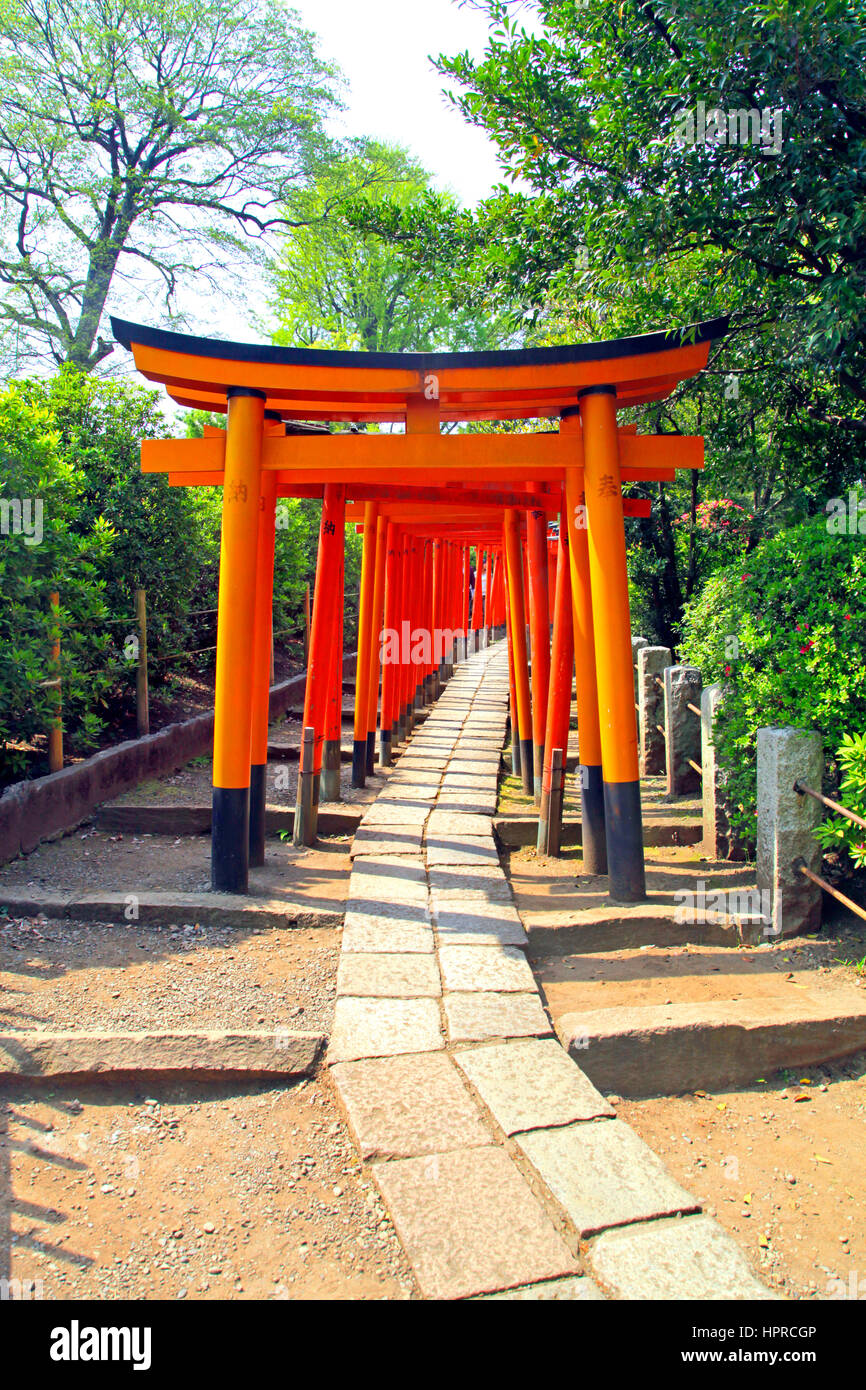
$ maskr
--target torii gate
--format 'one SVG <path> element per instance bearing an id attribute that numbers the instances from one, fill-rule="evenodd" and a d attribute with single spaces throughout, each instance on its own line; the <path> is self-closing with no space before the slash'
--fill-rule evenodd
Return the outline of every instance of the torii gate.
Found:
<path id="1" fill-rule="evenodd" d="M 322 638 L 312 643 L 308 673 L 308 701 L 317 667 L 329 671 L 347 492 L 357 502 L 402 487 L 457 484 L 455 503 L 471 488 L 510 490 L 521 509 L 540 493 L 563 496 L 570 564 L 580 749 L 584 846 L 605 844 L 610 896 L 622 901 L 641 901 L 645 887 L 622 483 L 673 479 L 675 469 L 703 467 L 701 437 L 641 436 L 617 425 L 617 410 L 662 399 L 705 366 L 711 343 L 726 334 L 726 318 L 683 329 L 590 344 L 474 353 L 366 353 L 239 344 L 163 331 L 112 319 L 115 338 L 133 352 L 136 367 L 180 405 L 227 413 L 227 429 L 198 440 L 143 441 L 142 467 L 179 483 L 223 485 L 213 768 L 212 886 L 221 891 L 247 892 L 251 817 L 261 843 L 265 780 L 270 614 L 275 497 L 323 492 L 323 519 L 317 569 Z M 517 729 L 524 765 L 533 766 L 539 739 L 529 720 L 519 511 L 495 499 L 504 520 L 499 550 L 506 579 Z M 440 423 L 542 418 L 559 419 L 559 428 L 539 433 L 440 433 Z M 292 433 L 285 422 L 404 423 L 405 433 Z M 316 798 L 325 726 L 320 717 L 310 773 Z M 472 529 L 461 515 L 457 534 L 469 536 Z M 375 607 L 379 563 L 369 586 Z M 531 541 L 539 568 L 539 533 Z M 496 587 L 488 564 L 487 590 Z"/>

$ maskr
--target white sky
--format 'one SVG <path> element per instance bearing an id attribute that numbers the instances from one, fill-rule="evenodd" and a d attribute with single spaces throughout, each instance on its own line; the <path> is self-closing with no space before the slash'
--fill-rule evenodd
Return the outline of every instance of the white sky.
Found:
<path id="1" fill-rule="evenodd" d="M 318 35 L 320 55 L 339 64 L 348 82 L 347 107 L 332 133 L 370 136 L 406 145 L 433 175 L 438 188 L 450 188 L 465 205 L 475 205 L 502 179 L 493 144 L 482 132 L 468 125 L 442 94 L 447 81 L 433 69 L 428 55 L 453 55 L 466 50 L 480 58 L 486 46 L 488 26 L 485 14 L 450 0 L 290 0 L 306 27 Z"/>

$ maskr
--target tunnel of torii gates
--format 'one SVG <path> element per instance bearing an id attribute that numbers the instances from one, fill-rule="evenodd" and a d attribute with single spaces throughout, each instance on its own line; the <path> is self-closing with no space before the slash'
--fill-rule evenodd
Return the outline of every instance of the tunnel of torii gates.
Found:
<path id="1" fill-rule="evenodd" d="M 239 344 L 173 333 L 112 319 L 115 338 L 133 353 L 136 368 L 182 406 L 227 414 L 226 429 L 208 429 L 202 439 L 145 440 L 141 468 L 179 486 L 223 486 L 213 757 L 212 888 L 248 893 L 250 866 L 263 864 L 276 499 L 307 496 L 322 499 L 293 842 L 314 842 L 319 799 L 339 797 L 342 689 L 344 535 L 347 520 L 363 530 L 354 721 L 353 782 L 358 786 L 374 768 L 376 724 L 382 765 L 450 673 L 456 634 L 478 648 L 480 633 L 507 630 L 513 767 L 539 804 L 539 847 L 558 848 L 562 777 L 555 771 L 567 755 L 572 677 L 577 703 L 583 862 L 587 874 L 608 874 L 610 897 L 631 903 L 646 897 L 624 517 L 648 515 L 649 502 L 623 498 L 623 484 L 674 479 L 676 469 L 703 467 L 702 437 L 642 435 L 617 421 L 618 410 L 663 399 L 706 365 L 711 343 L 726 334 L 727 320 L 593 344 L 473 353 L 376 353 Z M 516 433 L 440 431 L 444 422 L 558 420 L 558 429 Z M 470 549 L 475 548 L 477 580 L 470 612 Z M 406 432 L 364 431 L 363 425 L 394 425 Z"/>

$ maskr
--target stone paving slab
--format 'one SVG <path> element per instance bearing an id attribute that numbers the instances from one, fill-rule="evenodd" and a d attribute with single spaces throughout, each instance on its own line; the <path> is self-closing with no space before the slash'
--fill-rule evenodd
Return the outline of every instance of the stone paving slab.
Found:
<path id="1" fill-rule="evenodd" d="M 448 991 L 527 992 L 535 989 L 534 977 L 524 954 L 519 948 L 508 946 L 481 947 L 439 942 L 439 960 L 444 987 Z"/>
<path id="2" fill-rule="evenodd" d="M 495 993 L 470 992 L 466 993 L 449 993 L 443 999 L 449 1035 L 452 1042 L 484 1041 L 490 1039 L 549 1035 L 552 1030 L 537 993 Z"/>
<path id="3" fill-rule="evenodd" d="M 518 1134 L 516 1141 L 546 1185 L 550 1189 L 582 1236 L 587 1236 L 610 1227 L 698 1209 L 698 1202 L 669 1175 L 657 1155 L 622 1121 L 604 1120 Z"/>
<path id="4" fill-rule="evenodd" d="M 341 997 L 336 1001 L 333 1027 L 328 1052 L 328 1062 L 350 1061 L 362 1058 L 432 1051 L 443 1048 L 438 1001 L 431 999 L 397 999 Z"/>
<path id="5" fill-rule="evenodd" d="M 411 854 L 418 855 L 421 849 L 424 830 L 423 825 L 411 826 L 389 826 L 361 825 L 355 833 L 350 852 L 351 857 L 355 858 L 360 855 L 371 855 L 376 856 L 396 854 Z"/>
<path id="6" fill-rule="evenodd" d="M 696 1302 L 719 1300 L 749 1300 L 776 1301 L 778 1297 L 757 1280 L 737 1244 L 715 1221 L 704 1214 L 625 1227 L 605 1232 L 590 1246 L 590 1258 L 594 1274 L 616 1298 L 626 1300 L 684 1300 Z"/>
<path id="7" fill-rule="evenodd" d="M 483 1301 L 605 1301 L 605 1296 L 588 1277 L 572 1276 L 563 1279 L 551 1280 L 498 1293 L 483 1296 Z"/>
<path id="8" fill-rule="evenodd" d="M 498 775 L 500 760 L 499 753 L 484 756 L 480 753 L 460 757 L 457 753 L 449 761 L 447 765 L 446 774 L 478 776 Z"/>
<path id="9" fill-rule="evenodd" d="M 415 953 L 432 955 L 434 951 L 434 935 L 431 927 L 422 921 L 393 916 L 353 913 L 346 916 L 342 933 L 341 953 L 394 953 L 398 954 Z"/>
<path id="10" fill-rule="evenodd" d="M 337 994 L 341 996 L 415 998 L 421 997 L 438 998 L 441 994 L 440 977 L 435 958 L 431 954 L 413 953 L 380 953 L 342 952 L 337 977 Z"/>
<path id="11" fill-rule="evenodd" d="M 437 808 L 432 811 L 427 824 L 427 833 L 428 841 L 432 839 L 461 837 L 483 838 L 495 845 L 492 835 L 489 817 L 460 810 L 441 809 Z M 459 798 L 463 793 L 455 793 Z"/>
<path id="12" fill-rule="evenodd" d="M 410 825 L 423 826 L 431 809 L 431 802 L 411 802 L 405 799 L 386 801 L 378 799 L 370 807 L 361 820 L 361 826 L 387 826 Z"/>
<path id="13" fill-rule="evenodd" d="M 464 902 L 458 897 L 436 891 L 431 896 L 434 917 L 437 925 L 441 922 L 445 924 L 440 929 L 444 931 L 457 930 L 456 925 L 452 919 L 464 917 L 480 926 L 488 922 L 495 922 L 519 927 L 521 932 L 521 943 L 527 939 L 517 910 L 512 901 L 490 900 L 480 895 Z"/>
<path id="14" fill-rule="evenodd" d="M 455 1054 L 456 1061 L 480 1095 L 502 1130 L 509 1136 L 524 1131 L 561 1126 L 602 1117 L 613 1117 L 615 1112 L 554 1038 L 532 1039 L 462 1050 Z"/>
<path id="15" fill-rule="evenodd" d="M 496 809 L 497 795 L 495 791 L 489 793 L 481 792 L 447 792 L 443 791 L 437 801 L 437 807 L 443 810 L 465 813 L 484 818 L 489 826 Z"/>
<path id="16" fill-rule="evenodd" d="M 448 899 L 444 911 L 440 903 L 435 912 L 435 924 L 440 936 L 440 946 L 455 945 L 477 948 L 511 946 L 524 948 L 528 947 L 528 938 L 515 910 L 506 904 L 480 902 L 469 905 L 462 910 L 455 911 L 456 904 Z"/>
<path id="17" fill-rule="evenodd" d="M 498 856 L 492 836 L 449 838 L 441 836 L 433 837 L 428 836 L 426 842 L 427 862 L 430 867 L 453 865 L 498 864 Z"/>
<path id="18" fill-rule="evenodd" d="M 429 874 L 430 889 L 434 904 L 452 901 L 472 903 L 479 901 L 513 904 L 513 896 L 509 885 L 498 863 L 480 865 L 431 867 Z"/>
<path id="19" fill-rule="evenodd" d="M 395 801 L 415 805 L 420 802 L 434 802 L 439 792 L 439 783 L 421 782 L 415 783 L 410 780 L 410 773 L 406 773 L 399 781 L 396 776 L 391 779 L 387 787 L 379 794 L 378 801 L 384 803 L 389 803 Z"/>
<path id="20" fill-rule="evenodd" d="M 442 1051 L 337 1064 L 331 1071 L 345 1109 L 363 1159 L 399 1158 L 490 1144 L 490 1137 L 480 1119 L 478 1110 L 451 1058 Z"/>
<path id="21" fill-rule="evenodd" d="M 455 1299 L 522 1286 L 539 1280 L 578 1273 L 580 1267 L 511 1159 L 502 1149 L 492 1146 L 374 1164 L 373 1174 L 426 1298 Z"/>

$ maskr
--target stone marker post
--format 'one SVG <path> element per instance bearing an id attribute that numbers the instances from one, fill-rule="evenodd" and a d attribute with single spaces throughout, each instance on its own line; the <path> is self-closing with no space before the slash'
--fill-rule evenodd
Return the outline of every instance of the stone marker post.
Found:
<path id="1" fill-rule="evenodd" d="M 664 668 L 664 717 L 666 756 L 667 796 L 685 795 L 700 790 L 702 775 L 697 769 L 701 767 L 701 716 L 693 711 L 700 706 L 702 682 L 700 669 L 692 666 L 679 665 Z"/>
<path id="2" fill-rule="evenodd" d="M 789 728 L 764 728 L 757 731 L 757 887 L 771 894 L 771 926 L 764 931 L 768 937 L 791 936 L 818 930 L 821 924 L 822 890 L 799 872 L 795 865 L 799 859 L 814 873 L 819 873 L 822 851 L 811 833 L 824 815 L 820 802 L 794 791 L 794 784 L 798 779 L 816 790 L 821 790 L 823 771 L 822 739 L 820 733 Z"/>
<path id="3" fill-rule="evenodd" d="M 672 656 L 670 648 L 658 646 L 645 646 L 638 651 L 638 689 L 640 756 L 640 776 L 656 775 L 665 772 L 665 739 L 663 731 L 664 691 L 655 678 L 661 679 L 665 668 L 671 664 Z"/>
<path id="4" fill-rule="evenodd" d="M 638 664 L 638 657 L 640 650 L 648 646 L 649 644 L 646 638 L 639 636 L 632 636 L 631 640 L 632 646 L 632 656 L 634 671 L 635 703 L 637 707 L 639 703 Z"/>
<path id="5" fill-rule="evenodd" d="M 718 761 L 713 735 L 713 730 L 717 709 L 723 698 L 723 687 L 721 683 L 716 683 L 703 689 L 700 703 L 701 711 L 702 785 L 703 854 L 710 859 L 724 859 L 728 857 L 729 841 L 729 825 L 725 807 L 723 791 L 723 776 Z"/>

